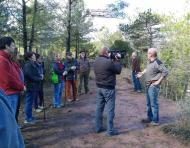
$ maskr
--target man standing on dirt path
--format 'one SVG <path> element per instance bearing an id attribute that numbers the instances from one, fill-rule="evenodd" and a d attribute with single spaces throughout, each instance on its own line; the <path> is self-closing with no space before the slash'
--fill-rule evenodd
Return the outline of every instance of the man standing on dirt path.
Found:
<path id="1" fill-rule="evenodd" d="M 164 65 L 157 57 L 157 49 L 155 48 L 149 48 L 148 51 L 147 57 L 149 61 L 149 62 L 146 68 L 143 72 L 139 72 L 137 75 L 138 79 L 139 78 L 144 74 L 145 74 L 146 87 L 147 87 L 146 91 L 147 99 L 147 119 L 143 119 L 142 122 L 145 123 L 150 123 L 150 125 L 155 126 L 159 125 L 159 107 L 158 98 L 160 89 L 160 85 L 163 79 L 168 75 L 168 71 Z"/>
<path id="2" fill-rule="evenodd" d="M 80 53 L 80 57 L 78 61 L 79 65 L 79 78 L 80 80 L 78 90 L 79 95 L 83 94 L 81 93 L 83 82 L 84 80 L 84 85 L 85 93 L 86 95 L 89 91 L 88 82 L 90 70 L 90 64 L 89 60 L 86 55 L 86 52 L 85 51 L 81 51 Z"/>
<path id="3" fill-rule="evenodd" d="M 134 87 L 134 91 L 140 93 L 141 91 L 141 86 L 139 78 L 137 78 L 136 74 L 137 76 L 138 72 L 142 71 L 140 69 L 140 63 L 139 59 L 137 55 L 137 52 L 133 52 L 132 55 L 131 63 L 132 69 L 132 78 Z"/>
<path id="4" fill-rule="evenodd" d="M 100 50 L 99 57 L 95 60 L 94 67 L 95 78 L 97 87 L 96 110 L 96 132 L 99 133 L 103 131 L 104 131 L 103 124 L 103 113 L 105 105 L 106 105 L 107 113 L 107 135 L 110 136 L 118 135 L 118 134 L 117 130 L 114 129 L 114 125 L 113 121 L 115 114 L 114 112 L 115 108 L 115 92 L 116 78 L 116 74 L 120 74 L 121 72 L 122 66 L 119 60 L 119 58 L 122 56 L 119 54 L 116 55 L 114 60 L 109 58 L 108 48 L 106 47 L 105 47 Z"/>

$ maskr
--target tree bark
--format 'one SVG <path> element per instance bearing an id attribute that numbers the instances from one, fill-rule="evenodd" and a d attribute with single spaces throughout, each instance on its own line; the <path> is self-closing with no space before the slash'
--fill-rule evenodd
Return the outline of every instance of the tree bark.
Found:
<path id="1" fill-rule="evenodd" d="M 71 0 L 69 0 L 69 5 L 68 18 L 67 32 L 67 37 L 66 48 L 66 52 L 70 52 L 70 48 L 71 36 L 71 7 L 72 3 Z"/>
<path id="2" fill-rule="evenodd" d="M 35 31 L 36 18 L 37 10 L 37 0 L 35 0 L 34 3 L 34 7 L 33 16 L 32 25 L 31 32 L 31 36 L 29 46 L 29 51 L 32 51 L 34 40 L 35 35 L 34 37 Z"/>
<path id="3" fill-rule="evenodd" d="M 24 53 L 28 52 L 27 51 L 27 40 L 28 40 L 27 36 L 27 32 L 26 19 L 26 1 L 24 0 L 22 0 L 22 14 L 23 12 L 22 16 L 23 18 L 22 19 L 22 23 L 23 29 L 22 27 L 23 41 Z"/>

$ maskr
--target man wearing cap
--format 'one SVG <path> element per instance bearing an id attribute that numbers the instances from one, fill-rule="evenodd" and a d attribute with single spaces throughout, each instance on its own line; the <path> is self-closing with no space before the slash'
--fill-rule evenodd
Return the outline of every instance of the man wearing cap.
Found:
<path id="1" fill-rule="evenodd" d="M 90 64 L 88 58 L 87 59 L 85 51 L 81 51 L 80 53 L 80 57 L 78 61 L 80 69 L 79 67 L 79 79 L 80 79 L 78 91 L 80 96 L 82 88 L 82 84 L 84 80 L 84 85 L 85 93 L 86 95 L 89 91 L 88 85 L 88 81 L 90 70 Z"/>
<path id="2" fill-rule="evenodd" d="M 79 68 L 79 66 L 77 60 L 76 60 L 72 57 L 72 53 L 71 52 L 67 52 L 66 55 L 66 60 L 64 66 L 65 64 L 65 71 L 64 73 L 66 81 L 66 99 L 70 102 L 78 100 L 77 97 L 77 71 Z M 71 90 L 70 88 L 72 88 L 72 92 Z"/>
<path id="3" fill-rule="evenodd" d="M 9 102 L 15 116 L 18 104 L 19 96 L 20 92 L 24 90 L 25 88 L 24 84 L 21 80 L 20 75 L 20 70 L 18 66 L 15 63 L 13 59 L 14 54 L 16 49 L 15 45 L 15 41 L 10 37 L 2 37 L 0 40 L 0 69 L 1 73 L 0 80 L 0 88 L 4 91 L 7 96 L 8 102 Z"/>
<path id="4" fill-rule="evenodd" d="M 168 75 L 168 71 L 164 65 L 157 57 L 157 49 L 155 48 L 152 48 L 148 49 L 147 57 L 149 62 L 146 68 L 143 72 L 139 72 L 137 75 L 138 78 L 143 77 L 141 76 L 145 74 L 146 87 L 147 103 L 147 119 L 143 119 L 142 122 L 145 123 L 150 123 L 150 125 L 155 126 L 159 125 L 159 107 L 158 98 L 160 89 L 160 85 L 163 79 Z"/>

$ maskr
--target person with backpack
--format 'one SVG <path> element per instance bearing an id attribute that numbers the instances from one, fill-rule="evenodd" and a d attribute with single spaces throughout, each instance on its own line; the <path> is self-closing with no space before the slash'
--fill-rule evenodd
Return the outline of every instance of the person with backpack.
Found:
<path id="1" fill-rule="evenodd" d="M 61 60 L 61 56 L 59 53 L 55 55 L 55 61 L 53 63 L 52 79 L 52 81 L 54 85 L 54 96 L 53 105 L 55 108 L 59 108 L 62 107 L 62 94 L 64 87 L 65 82 L 64 81 L 64 74 L 63 76 L 65 68 L 65 67 L 62 61 Z"/>

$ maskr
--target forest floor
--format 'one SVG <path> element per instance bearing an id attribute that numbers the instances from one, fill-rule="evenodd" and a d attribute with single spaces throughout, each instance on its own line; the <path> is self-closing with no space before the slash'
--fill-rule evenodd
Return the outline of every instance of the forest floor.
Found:
<path id="1" fill-rule="evenodd" d="M 36 113 L 37 122 L 33 125 L 23 125 L 22 132 L 26 143 L 26 147 L 37 148 L 107 148 L 186 148 L 190 147 L 190 144 L 184 141 L 178 140 L 177 138 L 170 135 L 164 134 L 161 128 L 164 124 L 166 124 L 174 122 L 177 111 L 178 111 L 177 106 L 173 101 L 166 99 L 160 97 L 159 104 L 160 102 L 160 121 L 161 125 L 154 127 L 147 126 L 146 124 L 141 123 L 141 119 L 146 118 L 146 99 L 144 93 L 136 93 L 132 92 L 133 89 L 131 84 L 126 81 L 126 69 L 123 69 L 122 74 L 117 77 L 116 96 L 115 123 L 115 127 L 119 130 L 119 135 L 111 137 L 106 136 L 105 132 L 99 134 L 95 133 L 95 128 L 94 124 L 96 103 L 96 88 L 94 79 L 90 80 L 89 85 L 90 89 L 90 93 L 79 96 L 80 101 L 72 102 L 66 102 L 66 106 L 62 108 L 58 109 L 52 108 L 53 86 L 45 85 L 45 95 L 46 117 L 45 122 L 43 119 L 43 113 Z M 106 129 L 106 113 L 104 113 L 104 125 Z"/>

